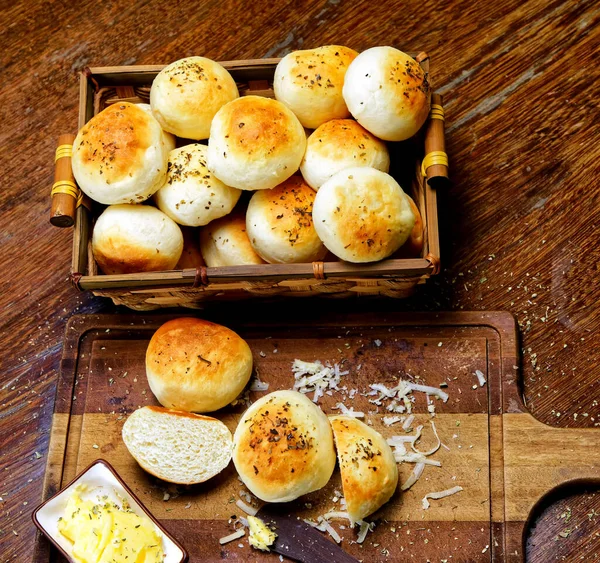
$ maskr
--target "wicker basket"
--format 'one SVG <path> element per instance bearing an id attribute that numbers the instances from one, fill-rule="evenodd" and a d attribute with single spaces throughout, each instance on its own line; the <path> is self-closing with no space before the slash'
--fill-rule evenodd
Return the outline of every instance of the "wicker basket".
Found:
<path id="1" fill-rule="evenodd" d="M 270 297 L 279 295 L 292 297 L 320 295 L 331 297 L 347 297 L 359 295 L 380 295 L 399 298 L 410 295 L 417 284 L 423 283 L 439 270 L 439 251 L 436 191 L 437 183 L 447 178 L 447 166 L 433 164 L 422 170 L 422 160 L 425 152 L 444 151 L 443 118 L 429 120 L 415 138 L 402 143 L 393 143 L 390 149 L 392 168 L 390 172 L 413 198 L 420 210 L 424 225 L 424 245 L 421 257 L 409 259 L 390 259 L 370 264 L 354 264 L 338 261 L 297 264 L 272 264 L 193 269 L 121 275 L 103 275 L 99 272 L 91 251 L 91 228 L 102 207 L 85 200 L 74 212 L 74 230 L 71 280 L 78 289 L 92 291 L 95 295 L 109 297 L 116 303 L 138 310 L 148 310 L 164 307 L 199 307 L 208 300 L 233 300 L 252 297 Z M 148 102 L 150 85 L 162 66 L 88 67 L 81 74 L 80 89 L 79 128 L 108 105 L 119 101 Z M 236 81 L 241 95 L 248 93 L 273 97 L 271 86 L 275 67 L 280 59 L 263 59 L 220 63 L 228 69 Z M 429 69 L 428 56 L 423 53 L 415 57 L 427 73 Z M 434 94 L 440 113 L 441 98 Z"/>

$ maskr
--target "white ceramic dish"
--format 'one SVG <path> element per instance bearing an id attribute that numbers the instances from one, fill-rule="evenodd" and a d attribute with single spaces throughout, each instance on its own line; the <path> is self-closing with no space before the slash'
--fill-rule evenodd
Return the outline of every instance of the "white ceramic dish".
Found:
<path id="1" fill-rule="evenodd" d="M 164 557 L 164 563 L 183 563 L 188 560 L 188 555 L 184 548 L 167 532 L 143 505 L 117 474 L 110 464 L 104 460 L 100 459 L 94 462 L 63 489 L 42 504 L 33 512 L 32 517 L 35 524 L 65 556 L 73 563 L 77 563 L 72 554 L 72 543 L 58 531 L 58 520 L 63 515 L 68 501 L 77 486 L 81 484 L 86 486 L 87 492 L 82 493 L 82 499 L 95 498 L 99 495 L 108 495 L 109 499 L 120 505 L 122 499 L 126 500 L 137 515 L 146 520 L 159 532 L 162 537 Z"/>

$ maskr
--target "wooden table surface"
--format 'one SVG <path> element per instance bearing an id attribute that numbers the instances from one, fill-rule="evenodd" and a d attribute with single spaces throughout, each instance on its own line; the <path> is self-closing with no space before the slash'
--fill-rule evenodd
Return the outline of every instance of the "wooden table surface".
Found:
<path id="1" fill-rule="evenodd" d="M 337 42 L 361 50 L 378 44 L 393 44 L 408 52 L 429 52 L 434 87 L 445 95 L 447 144 L 454 186 L 441 196 L 443 273 L 406 302 L 347 302 L 336 306 L 357 309 L 504 309 L 515 313 L 521 327 L 525 398 L 535 417 L 557 427 L 600 427 L 600 243 L 600 140 L 598 118 L 600 3 L 593 1 L 538 0 L 369 2 L 336 0 L 254 2 L 211 0 L 200 3 L 145 1 L 78 2 L 25 0 L 2 3 L 0 14 L 0 157 L 3 179 L 0 194 L 2 267 L 0 299 L 1 390 L 0 395 L 0 561 L 30 561 L 34 530 L 29 515 L 40 499 L 56 380 L 66 319 L 75 313 L 113 310 L 106 301 L 76 292 L 67 282 L 72 232 L 51 227 L 48 220 L 54 146 L 58 134 L 77 130 L 78 73 L 84 66 L 167 63 L 184 56 L 200 54 L 218 60 L 279 56 L 295 49 Z M 539 516 L 528 538 L 528 561 L 600 561 L 600 494 L 597 488 L 562 491 Z"/>

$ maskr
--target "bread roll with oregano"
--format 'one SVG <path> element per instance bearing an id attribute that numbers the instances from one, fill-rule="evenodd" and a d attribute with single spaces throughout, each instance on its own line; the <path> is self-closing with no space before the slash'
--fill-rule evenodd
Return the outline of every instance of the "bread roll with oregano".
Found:
<path id="1" fill-rule="evenodd" d="M 388 141 L 403 141 L 415 135 L 427 118 L 429 112 L 431 91 L 427 75 L 421 67 L 412 57 L 392 47 L 380 46 L 365 50 L 353 60 L 346 73 L 343 89 L 343 97 L 353 117 L 366 129 L 381 139 Z"/>
<path id="2" fill-rule="evenodd" d="M 227 327 L 198 318 L 184 317 L 165 322 L 152 336 L 146 352 L 146 373 L 150 388 L 162 406 L 179 410 L 202 413 L 215 411 L 231 403 L 242 391 L 250 379 L 253 362 L 251 350 L 246 342 L 238 335 Z"/>
<path id="3" fill-rule="evenodd" d="M 153 82 L 150 93 L 150 103 L 153 114 L 164 130 L 183 138 L 198 140 L 208 139 L 212 120 L 219 109 L 224 105 L 239 96 L 235 81 L 228 71 L 218 63 L 204 57 L 192 56 L 171 63 L 158 73 Z"/>
<path id="4" fill-rule="evenodd" d="M 227 185 L 244 190 L 260 190 L 273 188 L 294 174 L 299 168 L 306 146 L 306 137 L 303 127 L 294 113 L 281 103 L 275 100 L 258 96 L 251 95 L 242 97 L 227 104 L 216 114 L 211 126 L 208 155 L 208 168 L 218 178 Z"/>
<path id="5" fill-rule="evenodd" d="M 373 168 L 363 167 L 354 167 L 338 172 L 322 185 L 316 195 L 312 215 L 315 228 L 320 238 L 328 249 L 340 259 L 355 263 L 378 261 L 392 255 L 408 238 L 414 226 L 415 218 L 408 198 L 398 183 L 389 175 Z"/>
<path id="6" fill-rule="evenodd" d="M 312 49 L 295 51 L 283 57 L 276 67 L 273 83 L 275 97 L 294 112 L 304 127 L 314 129 L 330 120 L 346 118 L 350 115 L 342 94 L 345 74 L 350 64 L 359 53 L 347 47 L 335 45 L 328 45 Z"/>
<path id="7" fill-rule="evenodd" d="M 243 415 L 234 434 L 233 461 L 242 481 L 254 495 L 267 502 L 287 502 L 325 486 L 332 475 L 335 465 L 335 455 L 331 427 L 325 415 L 317 405 L 304 395 L 295 391 L 281 390 L 266 395 L 257 400 Z"/>
<path id="8" fill-rule="evenodd" d="M 392 450 L 382 435 L 366 424 L 355 418 L 346 416 L 333 416 L 329 418 L 333 431 L 341 475 L 343 491 L 348 513 L 353 523 L 363 519 L 373 513 L 389 500 L 394 493 L 398 483 L 398 474 L 397 465 Z"/>
<path id="9" fill-rule="evenodd" d="M 119 102 L 109 106 L 88 121 L 78 133 L 73 144 L 72 168 L 74 176 L 81 190 L 92 199 L 100 203 L 108 205 L 143 202 L 155 193 L 164 183 L 167 171 L 168 153 L 172 144 L 170 139 L 166 136 L 157 120 L 145 110 L 130 102 Z"/>
<path id="10" fill-rule="evenodd" d="M 300 175 L 295 175 L 271 190 L 258 191 L 251 198 L 246 215 L 246 229 L 250 242 L 256 253 L 269 263 L 300 263 L 321 260 L 325 255 L 327 250 L 319 238 L 315 229 L 312 216 L 315 193 Z"/>

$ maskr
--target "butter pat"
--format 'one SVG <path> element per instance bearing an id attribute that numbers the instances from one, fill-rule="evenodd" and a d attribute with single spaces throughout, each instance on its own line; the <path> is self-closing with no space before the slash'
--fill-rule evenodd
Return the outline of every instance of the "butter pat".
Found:
<path id="1" fill-rule="evenodd" d="M 79 563 L 161 563 L 165 560 L 162 545 L 162 538 L 149 521 L 143 519 L 132 511 L 125 501 L 121 507 L 104 496 L 96 502 L 82 499 L 81 493 L 86 491 L 84 487 L 78 486 L 69 499 L 63 516 L 58 521 L 58 531 L 73 544 L 73 556 Z"/>
<path id="2" fill-rule="evenodd" d="M 250 534 L 248 539 L 250 545 L 257 549 L 264 551 L 270 551 L 269 547 L 273 544 L 277 536 L 277 534 L 270 529 L 260 518 L 250 515 L 247 517 Z"/>

